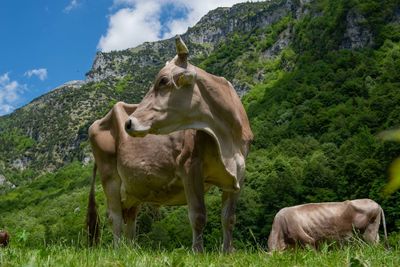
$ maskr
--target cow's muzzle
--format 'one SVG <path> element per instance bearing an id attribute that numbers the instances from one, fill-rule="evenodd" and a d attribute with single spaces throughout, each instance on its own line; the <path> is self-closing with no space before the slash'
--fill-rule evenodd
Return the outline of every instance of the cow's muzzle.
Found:
<path id="1" fill-rule="evenodd" d="M 140 123 L 135 117 L 130 117 L 125 123 L 125 131 L 130 135 L 136 137 L 140 137 L 144 136 L 149 133 L 150 127 L 151 126 L 145 126 Z"/>

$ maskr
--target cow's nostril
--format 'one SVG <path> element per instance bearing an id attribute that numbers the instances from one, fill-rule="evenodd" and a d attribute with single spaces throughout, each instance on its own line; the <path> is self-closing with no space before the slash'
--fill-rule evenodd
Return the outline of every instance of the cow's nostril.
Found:
<path id="1" fill-rule="evenodd" d="M 132 120 L 130 119 L 128 119 L 125 124 L 125 129 L 127 130 L 131 130 L 132 128 Z"/>

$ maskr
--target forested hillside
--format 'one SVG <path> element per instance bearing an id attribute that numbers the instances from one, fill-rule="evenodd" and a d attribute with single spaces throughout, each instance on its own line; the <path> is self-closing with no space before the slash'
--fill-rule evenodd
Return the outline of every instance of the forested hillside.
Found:
<path id="1" fill-rule="evenodd" d="M 382 205 L 386 213 L 388 228 L 394 241 L 400 230 L 400 192 L 387 196 L 381 192 L 387 181 L 387 170 L 393 160 L 400 155 L 400 144 L 383 141 L 376 136 L 384 130 L 400 127 L 400 1 L 394 0 L 323 0 L 307 1 L 275 0 L 270 2 L 240 4 L 230 8 L 222 8 L 212 11 L 184 35 L 191 54 L 191 62 L 211 73 L 223 76 L 232 81 L 240 94 L 247 111 L 255 137 L 247 163 L 247 173 L 245 185 L 238 208 L 235 241 L 239 247 L 257 243 L 264 247 L 275 213 L 282 207 L 309 202 L 334 201 L 356 198 L 372 198 Z M 84 85 L 63 87 L 43 96 L 8 116 L 0 117 L 0 177 L 4 178 L 0 188 L 0 226 L 9 230 L 16 239 L 27 245 L 60 242 L 67 243 L 84 243 L 83 226 L 91 168 L 90 151 L 87 141 L 87 129 L 94 120 L 103 116 L 116 101 L 138 102 L 147 90 L 160 67 L 174 55 L 173 39 L 154 43 L 146 43 L 136 48 L 117 52 L 99 53 Z M 191 235 L 185 207 L 155 209 L 146 206 L 138 218 L 139 244 L 167 248 L 190 246 Z M 207 196 L 208 220 L 205 235 L 207 249 L 216 249 L 220 241 L 220 194 L 215 188 Z M 103 193 L 99 184 L 97 191 L 101 212 L 105 210 Z M 102 239 L 106 244 L 110 239 L 109 227 L 105 226 L 106 231 Z"/>

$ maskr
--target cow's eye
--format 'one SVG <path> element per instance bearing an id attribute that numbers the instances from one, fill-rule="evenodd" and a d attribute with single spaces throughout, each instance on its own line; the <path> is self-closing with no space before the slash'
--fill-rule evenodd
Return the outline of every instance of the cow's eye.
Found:
<path id="1" fill-rule="evenodd" d="M 161 78 L 161 79 L 158 84 L 158 86 L 162 87 L 168 85 L 169 81 L 170 80 L 166 77 L 165 77 Z"/>

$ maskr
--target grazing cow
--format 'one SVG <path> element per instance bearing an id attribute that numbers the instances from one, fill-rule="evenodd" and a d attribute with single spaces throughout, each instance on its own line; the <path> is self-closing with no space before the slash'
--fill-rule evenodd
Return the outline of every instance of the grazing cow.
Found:
<path id="1" fill-rule="evenodd" d="M 237 94 L 231 84 L 224 78 L 212 75 L 188 63 L 188 49 L 178 35 L 176 39 L 177 56 L 163 67 L 156 77 L 154 85 L 147 94 L 127 121 L 125 127 L 127 132 L 132 136 L 143 136 L 147 134 L 167 134 L 177 130 L 192 129 L 200 130 L 199 132 L 208 134 L 217 146 L 217 158 L 207 158 L 202 164 L 209 169 L 203 171 L 202 176 L 211 183 L 221 187 L 223 194 L 222 199 L 223 203 L 221 217 L 223 229 L 223 252 L 230 252 L 232 248 L 232 233 L 235 220 L 235 209 L 240 189 L 243 183 L 245 170 L 245 159 L 249 151 L 249 147 L 253 136 L 245 110 Z M 189 212 L 194 235 L 193 239 L 198 241 L 198 249 L 202 251 L 202 231 L 205 215 L 203 190 L 195 185 L 196 180 L 188 183 L 185 188 L 187 193 Z M 211 145 L 207 143 L 200 143 L 206 150 Z M 210 172 L 214 172 L 215 176 Z"/>
<path id="2" fill-rule="evenodd" d="M 2 230 L 1 232 L 0 230 L 0 247 L 6 247 L 8 245 L 10 237 L 7 231 Z"/>
<path id="3" fill-rule="evenodd" d="M 335 240 L 340 241 L 348 238 L 352 236 L 354 230 L 360 231 L 364 240 L 370 243 L 379 243 L 379 235 L 378 233 L 381 217 L 384 229 L 385 243 L 387 238 L 385 218 L 382 208 L 375 201 L 368 199 L 358 199 L 349 201 L 339 202 L 315 203 L 300 205 L 281 209 L 275 216 L 268 242 L 269 251 L 280 251 L 297 244 L 315 247 L 322 241 Z"/>
<path id="4" fill-rule="evenodd" d="M 124 129 L 124 124 L 130 114 L 136 109 L 137 105 L 127 104 L 119 101 L 105 117 L 94 122 L 89 129 L 89 137 L 95 159 L 95 163 L 88 205 L 87 222 L 89 244 L 93 245 L 97 242 L 99 234 L 99 219 L 94 198 L 96 170 L 99 169 L 102 185 L 107 199 L 107 212 L 112 225 L 115 245 L 119 242 L 123 228 L 125 226 L 125 234 L 129 241 L 134 239 L 136 226 L 136 219 L 141 203 L 150 203 L 158 205 L 183 205 L 188 202 L 195 205 L 196 213 L 192 212 L 191 217 L 195 222 L 193 226 L 193 251 L 203 251 L 201 233 L 204 227 L 205 221 L 204 193 L 214 184 L 223 188 L 233 188 L 232 180 L 220 175 L 220 171 L 223 165 L 219 160 L 218 149 L 213 139 L 203 132 L 192 130 L 179 131 L 168 135 L 148 135 L 142 138 L 130 137 Z M 202 203 L 196 203 L 192 198 L 196 194 L 201 195 Z"/>

